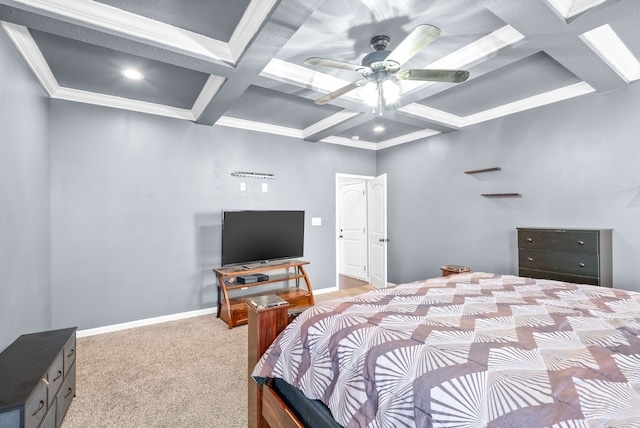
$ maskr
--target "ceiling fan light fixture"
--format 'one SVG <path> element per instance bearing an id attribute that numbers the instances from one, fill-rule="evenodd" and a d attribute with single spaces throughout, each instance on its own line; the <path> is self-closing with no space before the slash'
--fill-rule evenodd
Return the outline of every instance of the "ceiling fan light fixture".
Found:
<path id="1" fill-rule="evenodd" d="M 370 81 L 363 85 L 358 92 L 360 96 L 364 103 L 370 106 L 374 107 L 378 105 L 378 92 L 376 82 Z"/>
<path id="2" fill-rule="evenodd" d="M 384 100 L 385 105 L 389 105 L 397 102 L 400 98 L 400 87 L 394 82 L 390 80 L 385 80 L 381 86 L 382 93 Z"/>

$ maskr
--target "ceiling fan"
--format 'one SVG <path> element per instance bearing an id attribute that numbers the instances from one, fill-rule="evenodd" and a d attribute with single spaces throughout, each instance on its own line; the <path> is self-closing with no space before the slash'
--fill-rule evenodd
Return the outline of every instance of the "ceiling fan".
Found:
<path id="1" fill-rule="evenodd" d="M 366 103 L 375 106 L 384 107 L 388 109 L 393 108 L 399 99 L 400 93 L 399 87 L 395 84 L 395 80 L 411 80 L 441 82 L 458 83 L 465 81 L 469 76 L 469 72 L 465 70 L 413 69 L 404 69 L 400 67 L 440 35 L 440 30 L 435 26 L 424 24 L 417 27 L 392 51 L 386 51 L 390 38 L 386 35 L 377 35 L 371 38 L 370 45 L 374 51 L 364 57 L 361 65 L 316 57 L 312 57 L 305 60 L 305 64 L 339 69 L 360 72 L 363 78 L 353 82 L 316 100 L 315 104 L 322 105 L 357 88 L 362 87 L 361 95 Z"/>

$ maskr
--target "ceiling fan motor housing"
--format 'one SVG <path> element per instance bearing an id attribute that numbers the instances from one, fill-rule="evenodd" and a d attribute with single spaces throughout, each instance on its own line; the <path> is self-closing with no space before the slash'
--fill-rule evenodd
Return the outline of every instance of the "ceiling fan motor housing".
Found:
<path id="1" fill-rule="evenodd" d="M 391 52 L 387 51 L 382 51 L 378 51 L 372 52 L 365 56 L 362 61 L 362 65 L 370 68 L 375 71 L 375 70 L 380 68 L 384 68 L 384 64 L 383 62 Z"/>
<path id="2" fill-rule="evenodd" d="M 374 51 L 365 56 L 362 61 L 362 65 L 371 69 L 376 77 L 376 80 L 382 80 L 389 75 L 381 73 L 383 71 L 388 71 L 391 67 L 391 63 L 386 63 L 385 60 L 392 53 L 386 50 L 390 40 L 390 37 L 386 35 L 376 35 L 370 39 L 370 46 Z"/>
<path id="3" fill-rule="evenodd" d="M 390 37 L 386 35 L 376 35 L 370 39 L 370 44 L 371 48 L 375 51 L 382 51 L 386 50 L 387 47 L 390 40 Z"/>

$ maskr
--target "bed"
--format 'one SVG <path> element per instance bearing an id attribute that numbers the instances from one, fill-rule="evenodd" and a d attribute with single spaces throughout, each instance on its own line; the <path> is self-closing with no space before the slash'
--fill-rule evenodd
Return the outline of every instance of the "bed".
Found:
<path id="1" fill-rule="evenodd" d="M 267 418 L 271 426 L 419 427 L 538 426 L 561 427 L 640 426 L 640 294 L 623 290 L 555 281 L 476 272 L 425 280 L 318 304 L 302 313 L 286 327 L 260 359 L 251 374 L 265 392 L 261 399 L 262 412 L 274 413 Z M 284 415 L 292 416 L 292 425 L 278 419 L 273 406 L 282 406 Z"/>

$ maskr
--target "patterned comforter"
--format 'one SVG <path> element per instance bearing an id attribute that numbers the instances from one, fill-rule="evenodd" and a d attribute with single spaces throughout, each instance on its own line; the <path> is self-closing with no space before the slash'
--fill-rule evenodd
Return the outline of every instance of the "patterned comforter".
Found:
<path id="1" fill-rule="evenodd" d="M 482 273 L 469 273 L 417 282 L 318 304 L 296 318 L 270 347 L 253 371 L 253 377 L 279 377 L 303 391 L 307 397 L 321 400 L 329 407 L 336 421 L 343 426 L 399 427 L 403 426 L 466 427 L 561 427 L 640 426 L 640 294 L 616 289 Z"/>

